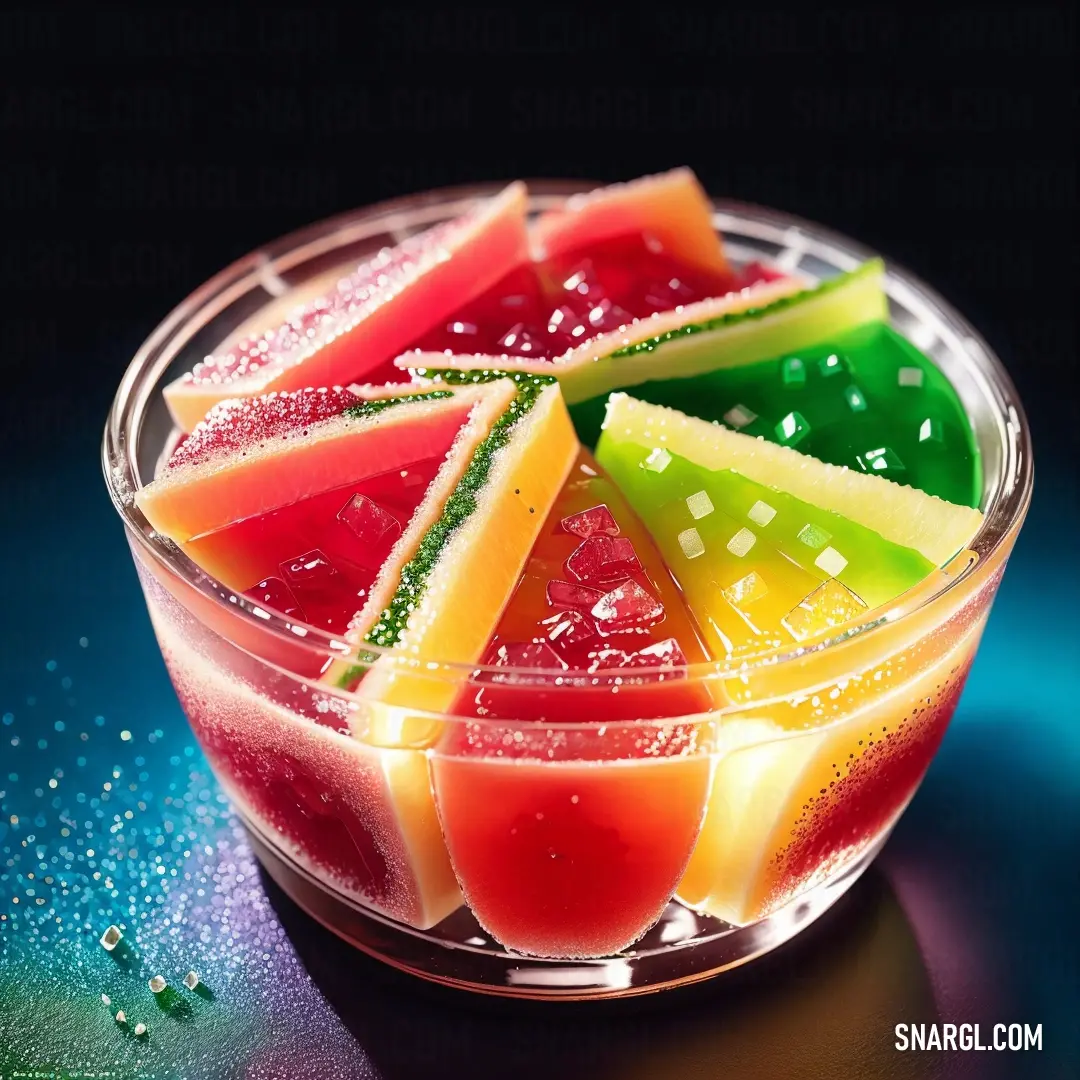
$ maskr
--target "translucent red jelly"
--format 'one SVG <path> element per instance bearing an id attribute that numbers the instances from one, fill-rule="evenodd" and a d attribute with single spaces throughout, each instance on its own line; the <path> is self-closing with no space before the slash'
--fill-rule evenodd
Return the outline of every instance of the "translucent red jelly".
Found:
<path id="1" fill-rule="evenodd" d="M 631 320 L 751 286 L 760 281 L 774 280 L 782 276 L 758 264 L 722 273 L 687 267 L 657 249 L 655 242 L 640 234 L 617 238 L 559 258 L 514 269 L 487 292 L 417 340 L 412 349 L 548 358 L 558 356 L 603 332 L 614 331 Z"/>
<path id="2" fill-rule="evenodd" d="M 940 744 L 960 698 L 970 667 L 970 661 L 951 677 L 955 680 L 929 709 L 921 709 L 868 746 L 832 789 L 810 798 L 792 832 L 791 842 L 777 857 L 779 873 L 766 904 L 772 910 L 826 876 L 883 833 L 903 809 L 928 768 Z"/>
<path id="3" fill-rule="evenodd" d="M 696 714 L 710 707 L 703 688 L 680 677 L 679 666 L 707 658 L 691 620 L 654 544 L 617 489 L 584 449 L 543 529 L 484 658 L 485 666 L 538 669 L 532 674 L 487 672 L 472 683 L 455 706 L 457 714 L 492 719 L 576 722 L 583 720 L 649 719 Z M 490 726 L 453 725 L 468 732 L 478 751 L 489 740 Z M 519 740 L 516 749 L 527 753 L 527 746 Z"/>
<path id="4" fill-rule="evenodd" d="M 337 885 L 382 908 L 394 917 L 413 922 L 419 915 L 420 901 L 391 805 L 387 799 L 381 758 L 364 751 L 358 742 L 295 720 L 284 710 L 272 710 L 253 702 L 227 685 L 210 691 L 188 680 L 186 670 L 165 653 L 182 704 L 203 749 L 218 775 L 228 779 L 231 794 L 238 795 L 249 808 L 308 864 L 331 877 Z"/>
<path id="5" fill-rule="evenodd" d="M 467 901 L 480 922 L 507 947 L 544 955 L 573 956 L 606 955 L 628 947 L 659 917 L 684 871 L 700 829 L 711 774 L 708 755 L 676 756 L 648 762 L 610 763 L 495 760 L 436 755 L 431 761 L 436 797 L 453 866 Z"/>
<path id="6" fill-rule="evenodd" d="M 264 607 L 334 633 L 342 633 L 364 603 L 373 580 L 422 499 L 443 459 L 427 459 L 402 470 L 382 474 L 324 492 L 267 514 L 241 521 L 189 542 L 186 549 L 197 563 L 201 549 L 212 544 L 218 561 L 226 551 L 235 575 L 253 582 L 245 594 Z"/>

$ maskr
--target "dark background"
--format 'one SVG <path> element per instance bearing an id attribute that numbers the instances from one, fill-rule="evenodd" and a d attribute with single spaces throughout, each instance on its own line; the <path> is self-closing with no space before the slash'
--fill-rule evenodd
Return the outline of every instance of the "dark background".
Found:
<path id="1" fill-rule="evenodd" d="M 941 969 L 968 971 L 953 1020 L 1044 1022 L 1049 1050 L 999 1075 L 1066 1078 L 1077 1051 L 1077 940 L 1064 906 L 1077 887 L 1076 772 L 1059 775 L 1061 799 L 1025 797 L 1049 759 L 1071 770 L 1080 742 L 1062 744 L 1045 724 L 1076 712 L 1064 659 L 1080 651 L 1074 596 L 1080 422 L 1075 357 L 1075 18 L 1070 5 L 950 9 L 919 19 L 906 6 L 874 13 L 826 8 L 678 11 L 670 5 L 556 8 L 545 3 L 536 15 L 453 7 L 431 16 L 398 4 L 327 12 L 311 7 L 219 13 L 103 7 L 70 15 L 44 8 L 0 11 L 0 252 L 4 305 L 0 334 L 3 545 L 7 602 L 18 609 L 21 648 L 6 653 L 8 672 L 74 603 L 85 613 L 127 604 L 143 636 L 149 633 L 96 467 L 97 438 L 118 379 L 138 344 L 190 289 L 261 242 L 340 210 L 433 186 L 518 177 L 570 176 L 612 181 L 688 163 L 712 193 L 780 207 L 847 233 L 923 276 L 978 326 L 1006 363 L 1031 415 L 1040 491 L 1007 585 L 966 701 L 987 705 L 990 727 L 953 734 L 884 861 L 888 873 L 919 862 L 978 928 L 960 960 L 951 932 L 897 946 L 888 921 L 913 918 L 906 893 L 877 878 L 848 916 L 870 946 L 815 944 L 772 972 L 786 988 L 826 986 L 867 964 L 886 988 L 913 955 L 922 955 L 936 988 Z M 579 1040 L 597 1062 L 622 1029 L 644 1039 L 639 1076 L 719 1076 L 733 1044 L 713 1038 L 708 1017 L 749 1024 L 728 991 L 681 1027 L 656 1018 L 618 1029 L 578 1018 L 568 1035 L 495 1020 L 486 1027 L 400 996 L 400 1008 L 381 1013 L 324 954 L 333 948 L 285 906 L 287 924 L 312 972 L 388 1076 L 429 1075 L 430 1042 L 400 1017 L 415 1010 L 447 1061 L 486 1076 L 479 1048 L 534 1044 L 540 1049 L 514 1055 L 517 1076 L 562 1073 Z M 972 949 L 1011 991 L 1007 1016 L 979 998 Z M 770 1040 L 769 1009 L 791 1011 L 791 999 L 776 999 L 754 1014 L 753 1030 Z M 863 991 L 838 992 L 838 1062 L 844 1062 L 842 1013 Z M 896 1054 L 894 1075 L 946 1075 Z M 990 1076 L 967 1057 L 944 1066 L 951 1075 Z M 1002 756 L 993 755 L 1023 721 L 1033 733 Z M 824 1014 L 811 1013 L 793 1048 L 824 1029 Z M 1010 763 L 1028 750 L 1034 763 L 1018 784 Z M 1040 663 L 1062 669 L 1034 695 Z M 1010 643 L 1029 648 L 1017 671 Z M 1031 707 L 1009 714 L 1008 697 Z"/>

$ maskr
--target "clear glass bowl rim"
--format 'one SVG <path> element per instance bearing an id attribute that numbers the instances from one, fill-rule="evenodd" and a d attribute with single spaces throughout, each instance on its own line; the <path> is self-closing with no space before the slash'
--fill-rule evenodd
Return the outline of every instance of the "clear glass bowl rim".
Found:
<path id="1" fill-rule="evenodd" d="M 170 363 L 196 331 L 243 293 L 259 284 L 268 269 L 279 272 L 340 245 L 339 233 L 353 233 L 355 241 L 396 228 L 413 228 L 460 214 L 478 199 L 496 194 L 504 184 L 487 183 L 434 189 L 347 211 L 296 230 L 243 256 L 204 283 L 173 309 L 139 348 L 125 371 L 108 415 L 102 445 L 102 466 L 112 502 L 140 551 L 170 575 L 208 597 L 221 608 L 296 648 L 324 657 L 342 658 L 348 650 L 341 637 L 307 626 L 300 638 L 286 618 L 260 608 L 209 577 L 175 546 L 153 533 L 131 496 L 141 485 L 136 455 L 146 403 Z M 785 647 L 738 661 L 704 661 L 669 670 L 697 679 L 731 677 L 805 657 L 911 617 L 984 572 L 994 553 L 1015 534 L 1027 511 L 1033 486 L 1031 433 L 1024 411 L 1004 365 L 980 333 L 941 296 L 912 273 L 886 257 L 886 283 L 931 311 L 955 338 L 995 411 L 1003 452 L 1001 476 L 985 503 L 983 524 L 969 546 L 979 557 L 941 579 L 939 587 L 927 591 L 923 583 L 898 598 L 885 611 L 877 609 L 845 626 L 841 632 L 808 646 Z M 770 233 L 793 232 L 810 241 L 829 246 L 852 266 L 877 254 L 845 236 L 794 215 L 740 201 L 710 197 L 716 217 L 759 225 Z M 568 196 L 597 188 L 596 182 L 555 179 L 526 180 L 531 212 L 559 207 Z M 435 668 L 451 677 L 473 678 L 482 672 L 527 676 L 558 674 L 547 670 L 435 661 L 418 663 L 429 675 Z M 364 644 L 366 653 L 402 658 L 400 652 Z M 567 672 L 568 679 L 585 673 Z"/>

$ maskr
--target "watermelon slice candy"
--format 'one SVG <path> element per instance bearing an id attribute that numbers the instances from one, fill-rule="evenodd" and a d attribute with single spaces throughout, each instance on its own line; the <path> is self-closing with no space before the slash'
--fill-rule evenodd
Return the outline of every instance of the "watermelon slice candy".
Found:
<path id="1" fill-rule="evenodd" d="M 203 360 L 194 369 L 166 387 L 164 395 L 174 421 L 187 432 L 216 404 L 225 399 L 312 387 L 402 381 L 391 361 L 406 348 L 417 326 L 438 324 L 529 257 L 525 217 L 525 186 L 517 182 L 462 217 L 435 227 L 380 254 L 340 280 L 335 291 L 300 308 L 282 323 Z"/>
<path id="2" fill-rule="evenodd" d="M 913 587 L 968 544 L 982 523 L 982 514 L 873 475 L 857 473 L 672 410 L 613 394 L 597 455 L 649 527 L 718 656 L 763 652 L 819 639 Z M 763 917 L 871 843 L 898 814 L 929 764 L 955 706 L 977 636 L 942 633 L 939 644 L 910 647 L 863 673 L 857 666 L 828 694 L 790 696 L 790 689 L 759 719 L 752 701 L 770 699 L 768 668 L 760 675 L 745 716 L 735 715 L 721 727 L 734 752 L 722 757 L 700 839 L 678 893 L 686 903 L 740 925 Z M 837 675 L 826 666 L 822 672 L 805 671 L 806 684 L 824 686 Z M 828 702 L 838 709 L 836 724 L 828 724 Z"/>
<path id="3" fill-rule="evenodd" d="M 483 665 L 461 689 L 432 751 L 432 776 L 439 813 L 454 867 L 471 908 L 488 931 L 508 948 L 546 956 L 599 955 L 626 947 L 654 922 L 671 896 L 699 830 L 711 767 L 692 717 L 708 710 L 710 698 L 680 670 L 687 658 L 705 659 L 696 632 L 652 542 L 615 487 L 587 452 L 582 451 L 548 516 L 490 640 Z"/>
<path id="4" fill-rule="evenodd" d="M 516 353 L 450 355 L 421 347 L 399 356 L 394 365 L 416 378 L 435 379 L 452 385 L 471 369 L 494 369 L 557 374 L 569 405 L 600 404 L 609 392 L 656 380 L 683 380 L 813 346 L 851 328 L 887 320 L 888 311 L 883 285 L 884 265 L 876 258 L 851 271 L 813 286 L 794 277 L 769 278 L 751 283 L 748 287 L 703 298 L 671 310 L 660 310 L 616 329 L 584 335 L 569 351 L 544 355 Z"/>

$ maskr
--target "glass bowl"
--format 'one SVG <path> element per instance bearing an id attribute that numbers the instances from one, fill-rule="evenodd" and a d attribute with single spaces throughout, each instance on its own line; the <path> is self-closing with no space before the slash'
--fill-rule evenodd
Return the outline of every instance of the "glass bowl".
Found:
<path id="1" fill-rule="evenodd" d="M 753 959 L 790 939 L 836 901 L 870 864 L 919 785 L 952 716 L 1032 491 L 1029 431 L 1014 389 L 988 345 L 948 304 L 910 274 L 889 264 L 885 280 L 893 323 L 947 373 L 965 405 L 982 455 L 984 523 L 968 550 L 907 594 L 825 641 L 744 661 L 688 665 L 659 681 L 553 679 L 551 673 L 424 663 L 388 655 L 403 688 L 394 706 L 319 684 L 318 672 L 347 648 L 327 633 L 293 624 L 222 587 L 149 527 L 132 500 L 176 440 L 161 387 L 219 346 L 325 289 L 349 264 L 468 209 L 496 187 L 433 191 L 346 214 L 299 231 L 234 263 L 184 301 L 141 347 L 123 378 L 107 423 L 102 455 L 106 479 L 124 527 L 164 660 L 193 730 L 269 874 L 296 903 L 346 941 L 393 966 L 440 983 L 491 994 L 546 999 L 586 999 L 646 993 L 706 978 Z M 842 236 L 771 210 L 716 199 L 714 220 L 733 262 L 760 261 L 819 280 L 847 271 L 872 254 Z M 497 682 L 509 721 L 454 716 L 449 702 Z M 552 209 L 588 184 L 544 181 L 530 184 L 530 212 Z M 559 723 L 532 721 L 540 695 Z"/>

